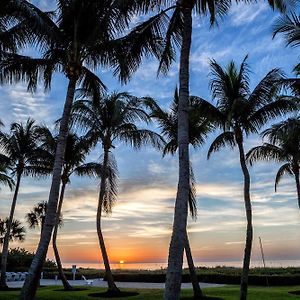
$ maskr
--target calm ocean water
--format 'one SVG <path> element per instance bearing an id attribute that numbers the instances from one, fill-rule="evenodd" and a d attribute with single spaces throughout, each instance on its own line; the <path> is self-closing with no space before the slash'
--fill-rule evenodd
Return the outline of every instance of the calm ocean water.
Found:
<path id="1" fill-rule="evenodd" d="M 116 269 L 145 270 L 153 270 L 162 269 L 167 267 L 167 263 L 127 263 L 125 262 L 121 264 L 119 263 L 112 263 L 111 266 L 112 269 Z M 224 261 L 220 262 L 195 262 L 196 267 L 214 267 L 218 266 L 239 267 L 243 266 L 241 261 Z M 266 267 L 300 267 L 300 260 L 275 260 L 273 261 L 266 261 Z M 65 263 L 63 267 L 71 267 L 76 264 L 77 268 L 81 267 L 86 268 L 104 269 L 104 265 L 102 263 L 76 262 L 69 263 Z M 252 261 L 251 267 L 263 267 L 262 262 L 260 261 Z M 184 267 L 187 267 L 186 263 L 184 263 Z"/>

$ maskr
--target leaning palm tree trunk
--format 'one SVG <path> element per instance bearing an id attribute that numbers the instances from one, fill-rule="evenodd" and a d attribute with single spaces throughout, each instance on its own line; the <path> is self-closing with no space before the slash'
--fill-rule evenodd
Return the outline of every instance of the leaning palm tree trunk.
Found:
<path id="1" fill-rule="evenodd" d="M 298 163 L 295 163 L 294 170 L 293 169 L 295 180 L 296 185 L 298 200 L 298 204 L 300 210 L 300 187 L 299 172 L 299 167 Z"/>
<path id="2" fill-rule="evenodd" d="M 106 183 L 108 164 L 108 150 L 104 149 L 104 154 L 102 170 L 100 187 L 99 198 L 97 213 L 97 232 L 98 236 L 99 244 L 101 250 L 103 261 L 105 268 L 105 276 L 107 280 L 108 286 L 108 291 L 114 293 L 118 293 L 120 292 L 114 281 L 112 273 L 110 267 L 109 258 L 107 253 L 103 235 L 102 232 L 101 223 L 102 211 L 106 189 Z"/>
<path id="3" fill-rule="evenodd" d="M 203 298 L 203 294 L 198 280 L 195 268 L 191 251 L 189 240 L 187 232 L 186 231 L 186 236 L 185 251 L 189 269 L 191 281 L 192 282 L 194 297 L 194 299 L 201 299 Z"/>
<path id="4" fill-rule="evenodd" d="M 247 223 L 246 241 L 244 253 L 243 266 L 242 274 L 241 278 L 240 295 L 240 300 L 247 300 L 248 281 L 248 277 L 251 257 L 252 245 L 253 236 L 252 215 L 252 211 L 250 195 L 250 176 L 249 171 L 247 167 L 246 162 L 244 150 L 242 133 L 238 130 L 236 134 L 236 138 L 239 150 L 240 158 L 240 162 L 244 177 L 244 200 L 246 213 Z"/>
<path id="5" fill-rule="evenodd" d="M 68 281 L 64 273 L 57 245 L 57 235 L 59 226 L 60 218 L 64 196 L 65 189 L 66 185 L 66 183 L 62 182 L 62 186 L 61 187 L 59 203 L 58 205 L 56 217 L 56 222 L 53 234 L 52 240 L 55 257 L 58 269 L 59 275 L 61 279 L 65 290 L 71 290 L 73 289 L 69 282 Z"/>
<path id="6" fill-rule="evenodd" d="M 36 293 L 39 275 L 42 269 L 44 261 L 45 260 L 56 218 L 57 206 L 58 201 L 62 168 L 63 164 L 68 132 L 70 115 L 74 97 L 77 79 L 77 77 L 73 76 L 69 80 L 68 90 L 65 103 L 63 114 L 60 125 L 59 138 L 56 151 L 53 172 L 52 182 L 49 197 L 44 229 L 42 233 L 38 247 L 27 276 L 19 299 L 26 300 L 30 300 L 34 299 Z"/>
<path id="7" fill-rule="evenodd" d="M 164 300 L 178 300 L 180 296 L 182 269 L 184 244 L 186 239 L 186 231 L 188 208 L 188 203 L 190 187 L 189 149 L 189 118 L 188 114 L 189 102 L 189 59 L 191 46 L 192 26 L 192 9 L 188 7 L 183 8 L 184 28 L 180 61 L 180 86 L 178 112 L 178 139 L 179 161 L 179 176 L 178 189 L 176 198 L 172 237 L 169 250 L 168 267 L 166 277 Z"/>
<path id="8" fill-rule="evenodd" d="M 15 190 L 11 207 L 9 219 L 7 224 L 6 233 L 4 239 L 2 252 L 1 265 L 1 275 L 0 288 L 3 289 L 7 289 L 8 287 L 6 281 L 6 270 L 8 254 L 9 243 L 10 237 L 10 233 L 12 225 L 18 195 L 20 184 L 21 178 L 21 174 L 17 174 L 17 180 L 15 188 Z"/>

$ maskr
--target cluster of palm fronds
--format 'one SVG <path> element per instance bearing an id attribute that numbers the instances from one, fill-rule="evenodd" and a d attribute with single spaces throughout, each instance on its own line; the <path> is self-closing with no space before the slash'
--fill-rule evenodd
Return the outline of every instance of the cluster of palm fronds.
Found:
<path id="1" fill-rule="evenodd" d="M 212 25 L 230 10 L 231 0 L 116 0 L 112 1 L 78 0 L 57 0 L 55 12 L 44 12 L 26 0 L 2 0 L 0 12 L 0 83 L 5 84 L 26 83 L 29 91 L 34 92 L 41 81 L 49 91 L 54 73 L 64 74 L 69 79 L 63 113 L 57 124 L 58 131 L 54 133 L 30 119 L 25 123 L 13 123 L 8 133 L 2 132 L 0 136 L 0 182 L 14 190 L 10 214 L 5 226 L 6 233 L 3 239 L 0 287 L 6 287 L 5 276 L 7 256 L 20 184 L 23 176 L 40 177 L 53 176 L 48 202 L 40 205 L 26 217 L 34 226 L 41 224 L 41 237 L 37 251 L 21 294 L 21 299 L 34 299 L 39 276 L 52 237 L 57 264 L 66 289 L 71 288 L 64 276 L 56 244 L 56 240 L 66 187 L 72 175 L 87 176 L 99 178 L 99 193 L 97 215 L 97 232 L 104 262 L 110 292 L 118 292 L 111 273 L 108 256 L 101 229 L 102 211 L 110 213 L 117 198 L 117 165 L 112 151 L 120 141 L 136 149 L 146 145 L 151 145 L 163 151 L 163 155 L 179 153 L 179 180 L 175 208 L 174 224 L 170 247 L 165 296 L 167 300 L 179 299 L 183 252 L 185 247 L 193 279 L 193 264 L 186 230 L 188 206 L 193 217 L 196 217 L 195 179 L 189 159 L 189 146 L 198 147 L 202 146 L 211 132 L 222 131 L 209 148 L 208 156 L 226 146 L 237 147 L 244 180 L 244 198 L 247 220 L 247 229 L 240 299 L 246 300 L 253 234 L 250 189 L 250 176 L 247 164 L 262 159 L 284 162 L 276 177 L 276 187 L 283 174 L 293 175 L 296 182 L 299 200 L 300 196 L 299 171 L 299 120 L 295 116 L 261 133 L 269 141 L 245 154 L 244 145 L 245 139 L 251 134 L 258 134 L 264 126 L 299 109 L 299 82 L 296 78 L 286 79 L 279 69 L 271 70 L 254 89 L 250 89 L 249 68 L 245 59 L 239 67 L 232 61 L 225 69 L 215 61 L 211 60 L 211 78 L 210 87 L 214 103 L 189 94 L 189 65 L 194 17 L 208 13 Z M 175 94 L 170 110 L 163 110 L 153 99 L 136 97 L 126 93 L 107 94 L 107 88 L 98 75 L 101 68 L 109 69 L 125 84 L 141 64 L 144 58 L 153 56 L 159 60 L 158 73 L 167 73 L 171 65 L 175 61 L 178 47 L 180 50 L 179 90 Z M 279 18 L 274 29 L 274 35 L 281 33 L 286 35 L 288 45 L 298 46 L 300 38 L 300 24 L 298 15 L 294 13 Z M 284 13 L 292 5 L 296 6 L 296 1 L 282 0 L 267 0 L 270 7 Z M 154 119 L 158 125 L 161 135 L 146 128 L 139 128 L 140 123 L 149 124 Z M 100 162 L 85 162 L 94 147 L 99 152 Z M 37 57 L 24 56 L 22 50 L 28 46 L 36 47 Z M 195 297 L 202 298 L 202 293 L 198 284 L 193 282 Z M 143 22 L 134 25 L 133 20 L 140 18 Z M 298 64 L 294 70 L 298 75 L 299 69 Z M 252 1 L 246 1 L 250 6 Z"/>

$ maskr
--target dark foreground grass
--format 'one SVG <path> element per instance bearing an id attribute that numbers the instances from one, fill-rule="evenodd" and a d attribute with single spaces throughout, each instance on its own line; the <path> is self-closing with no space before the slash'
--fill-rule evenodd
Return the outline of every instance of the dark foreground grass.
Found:
<path id="1" fill-rule="evenodd" d="M 57 291 L 57 286 L 55 287 L 44 287 L 39 289 L 36 298 L 38 300 L 91 300 L 96 299 L 89 296 L 92 293 L 103 293 L 106 289 L 96 288 L 88 288 L 87 290 L 71 292 Z M 300 286 L 294 286 L 290 287 L 276 287 L 272 288 L 258 287 L 250 287 L 249 292 L 249 300 L 285 300 L 300 299 L 300 295 L 289 294 L 292 291 L 300 291 Z M 239 297 L 239 286 L 227 286 L 229 287 L 204 289 L 205 295 L 212 297 L 217 297 L 226 300 L 237 300 Z M 153 289 L 122 289 L 122 291 L 135 292 L 139 295 L 118 299 L 128 300 L 148 300 L 163 299 L 163 290 Z M 0 300 L 17 300 L 20 291 L 14 291 L 0 292 Z M 182 290 L 182 299 L 192 299 L 192 290 Z M 116 299 L 118 298 L 100 298 L 103 299 Z"/>

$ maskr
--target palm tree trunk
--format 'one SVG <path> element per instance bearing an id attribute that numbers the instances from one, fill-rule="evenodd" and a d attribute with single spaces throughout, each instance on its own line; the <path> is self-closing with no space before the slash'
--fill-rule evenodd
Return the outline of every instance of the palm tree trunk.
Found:
<path id="1" fill-rule="evenodd" d="M 52 232 L 55 225 L 57 208 L 62 170 L 69 126 L 69 121 L 76 87 L 77 77 L 70 77 L 69 81 L 68 90 L 64 107 L 64 109 L 60 125 L 59 137 L 55 157 L 53 172 L 52 182 L 49 197 L 44 229 L 41 236 L 38 247 L 27 276 L 19 299 L 24 300 L 32 300 L 35 296 L 37 288 L 39 275 L 42 269 L 46 256 L 51 238 Z"/>
<path id="2" fill-rule="evenodd" d="M 248 278 L 250 265 L 252 246 L 253 235 L 252 216 L 252 209 L 250 195 L 250 176 L 248 168 L 247 168 L 245 156 L 243 144 L 243 138 L 242 133 L 239 128 L 236 133 L 236 140 L 238 145 L 240 157 L 240 162 L 242 170 L 244 177 L 244 202 L 245 206 L 247 223 L 246 240 L 244 252 L 243 266 L 241 278 L 240 295 L 240 300 L 247 300 L 248 282 Z"/>
<path id="3" fill-rule="evenodd" d="M 175 205 L 175 209 L 173 225 L 173 230 L 169 249 L 168 266 L 166 277 L 165 291 L 164 296 L 164 300 L 178 300 L 180 296 L 181 280 L 182 274 L 183 254 L 186 237 L 186 232 L 190 183 L 189 152 L 189 118 L 188 114 L 189 104 L 189 59 L 191 46 L 192 30 L 192 7 L 182 7 L 184 27 L 180 61 L 180 86 L 178 112 L 178 138 L 179 160 L 179 178 L 178 187 Z"/>
<path id="4" fill-rule="evenodd" d="M 297 190 L 298 202 L 298 206 L 300 210 L 300 187 L 299 172 L 299 167 L 298 163 L 295 163 L 294 170 L 293 169 L 295 180 Z"/>
<path id="5" fill-rule="evenodd" d="M 6 231 L 7 229 L 7 231 L 4 238 L 2 251 L 1 266 L 1 272 L 0 289 L 8 289 L 8 287 L 6 281 L 6 270 L 8 254 L 10 237 L 10 233 L 14 216 L 15 209 L 17 201 L 18 194 L 21 180 L 21 173 L 17 174 L 17 178 L 15 190 L 11 207 L 10 214 L 8 221 Z"/>
<path id="6" fill-rule="evenodd" d="M 60 278 L 62 281 L 65 290 L 71 290 L 73 289 L 69 282 L 68 281 L 64 273 L 57 245 L 57 236 L 60 220 L 61 211 L 64 198 L 64 195 L 66 184 L 67 183 L 63 182 L 61 187 L 59 203 L 58 205 L 56 217 L 56 222 L 54 230 L 52 239 L 53 247 L 54 252 L 57 265 Z"/>
<path id="7" fill-rule="evenodd" d="M 114 281 L 112 273 L 110 267 L 109 258 L 107 253 L 103 235 L 102 233 L 101 224 L 102 210 L 103 204 L 106 188 L 106 182 L 107 174 L 106 176 L 108 165 L 108 159 L 109 151 L 106 149 L 104 149 L 104 154 L 101 178 L 99 197 L 97 213 L 97 232 L 98 236 L 99 244 L 101 250 L 103 261 L 105 268 L 105 276 L 107 280 L 108 286 L 108 291 L 114 293 L 118 293 L 120 292 Z"/>
<path id="8" fill-rule="evenodd" d="M 186 231 L 186 236 L 185 251 L 189 269 L 190 275 L 191 280 L 193 288 L 193 294 L 194 299 L 201 299 L 203 298 L 203 294 L 198 280 L 195 268 L 191 251 L 189 240 L 187 232 Z"/>

